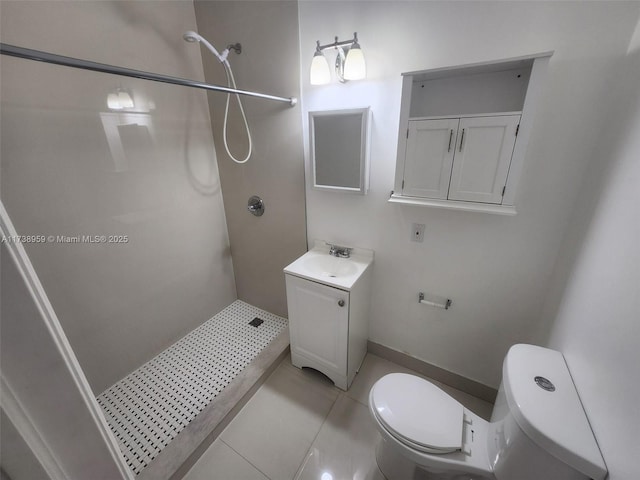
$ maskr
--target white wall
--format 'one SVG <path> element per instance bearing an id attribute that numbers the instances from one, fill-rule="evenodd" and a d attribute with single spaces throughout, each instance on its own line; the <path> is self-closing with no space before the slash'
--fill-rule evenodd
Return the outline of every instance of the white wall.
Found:
<path id="1" fill-rule="evenodd" d="M 542 303 L 580 182 L 597 141 L 598 132 L 609 120 L 601 117 L 612 66 L 625 52 L 640 9 L 638 3 L 518 2 L 340 2 L 339 9 L 329 1 L 299 4 L 303 117 L 306 132 L 306 113 L 311 110 L 345 108 L 371 105 L 373 116 L 370 194 L 361 196 L 316 191 L 309 188 L 308 134 L 306 139 L 308 236 L 371 249 L 376 251 L 370 339 L 490 386 L 498 387 L 502 358 L 511 344 L 530 341 L 540 320 Z M 554 49 L 531 137 L 516 205 L 519 215 L 510 217 L 388 204 L 387 199 L 393 187 L 402 72 L 519 56 Z M 356 30 L 367 61 L 368 75 L 364 81 L 313 87 L 309 84 L 308 72 L 316 40 L 329 44 L 335 35 L 346 40 Z M 451 297 L 454 307 L 448 311 L 421 306 L 416 302 L 419 290 Z M 426 224 L 425 242 L 421 244 L 409 242 L 412 222 Z"/>
<path id="2" fill-rule="evenodd" d="M 639 445 L 637 428 L 640 423 L 640 215 L 638 209 L 640 202 L 640 93 L 637 86 L 640 75 L 640 26 L 639 22 L 634 43 L 618 69 L 616 80 L 611 83 L 610 97 L 615 108 L 615 115 L 608 115 L 610 123 L 586 175 L 573 222 L 560 252 L 571 262 L 559 262 L 551 285 L 564 293 L 558 303 L 551 296 L 547 308 L 551 316 L 557 307 L 557 317 L 550 336 L 549 346 L 564 353 L 609 470 L 611 480 L 627 480 L 638 476 L 637 454 Z"/>
<path id="3" fill-rule="evenodd" d="M 127 235 L 126 244 L 29 244 L 25 246 L 86 375 L 96 395 L 236 299 L 229 244 L 206 96 L 203 91 L 1 56 L 2 199 L 20 235 Z M 80 2 L 76 1 L 0 2 L 2 42 L 99 62 L 187 78 L 204 79 L 200 51 L 182 40 L 183 31 L 197 29 L 192 1 L 141 2 L 125 1 Z M 134 120 L 107 109 L 106 99 L 118 86 L 130 90 L 136 103 Z M 111 120 L 126 124 L 144 121 L 141 127 L 110 128 Z"/>

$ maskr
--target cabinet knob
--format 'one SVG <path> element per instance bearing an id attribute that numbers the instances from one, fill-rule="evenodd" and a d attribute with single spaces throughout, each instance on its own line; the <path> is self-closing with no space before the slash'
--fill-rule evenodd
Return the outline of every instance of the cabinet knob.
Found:
<path id="1" fill-rule="evenodd" d="M 342 307 L 345 305 L 345 301 L 342 299 L 341 298 L 338 302 L 338 304 L 341 308 Z"/>

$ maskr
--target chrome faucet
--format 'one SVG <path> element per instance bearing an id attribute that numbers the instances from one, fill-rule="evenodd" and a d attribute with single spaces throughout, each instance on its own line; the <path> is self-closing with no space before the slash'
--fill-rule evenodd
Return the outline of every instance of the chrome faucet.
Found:
<path id="1" fill-rule="evenodd" d="M 349 258 L 352 250 L 352 248 L 339 246 L 338 245 L 328 244 L 330 248 L 329 253 L 330 255 L 341 258 Z"/>

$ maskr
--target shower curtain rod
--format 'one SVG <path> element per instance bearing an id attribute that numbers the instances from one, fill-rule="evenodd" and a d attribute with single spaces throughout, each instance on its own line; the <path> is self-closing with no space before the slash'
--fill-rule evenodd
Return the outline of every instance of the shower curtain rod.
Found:
<path id="1" fill-rule="evenodd" d="M 231 93 L 277 101 L 285 102 L 292 106 L 297 105 L 297 97 L 283 97 L 232 88 L 186 79 L 142 71 L 63 56 L 46 52 L 0 43 L 0 54 L 65 66 L 87 70 L 118 75 L 171 84 L 185 86 L 219 92 Z"/>

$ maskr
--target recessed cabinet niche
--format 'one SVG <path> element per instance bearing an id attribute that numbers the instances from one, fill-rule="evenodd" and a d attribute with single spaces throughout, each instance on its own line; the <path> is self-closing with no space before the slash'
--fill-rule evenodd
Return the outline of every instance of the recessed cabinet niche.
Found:
<path id="1" fill-rule="evenodd" d="M 404 73 L 395 182 L 390 202 L 512 215 L 516 213 L 514 203 L 517 184 L 522 168 L 525 151 L 541 81 L 552 52 L 486 63 Z"/>

